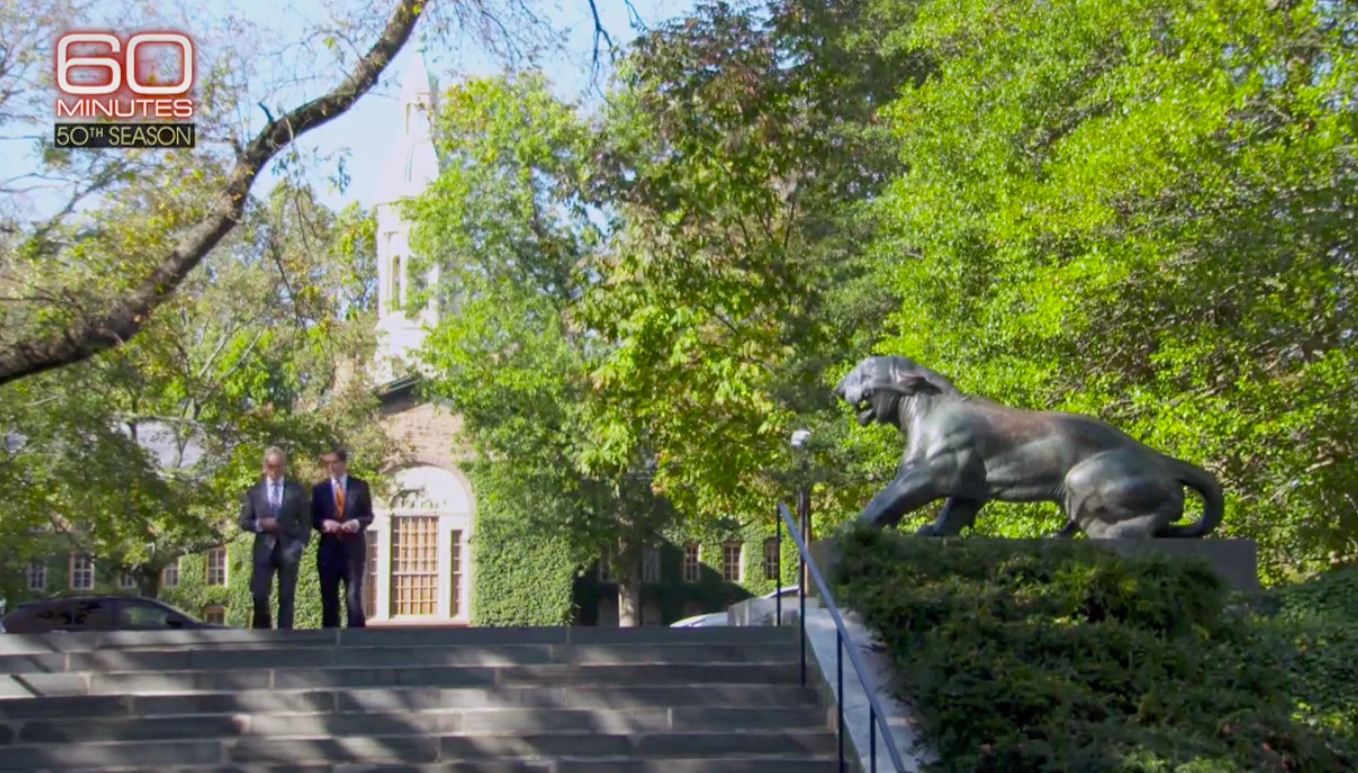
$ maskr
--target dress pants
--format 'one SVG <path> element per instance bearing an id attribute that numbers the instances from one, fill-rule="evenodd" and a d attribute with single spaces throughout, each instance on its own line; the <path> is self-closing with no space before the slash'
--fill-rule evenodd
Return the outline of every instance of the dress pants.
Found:
<path id="1" fill-rule="evenodd" d="M 276 546 L 268 558 L 262 561 L 256 560 L 252 568 L 251 589 L 253 604 L 252 629 L 267 629 L 271 627 L 270 598 L 274 574 L 277 573 L 279 594 L 278 629 L 292 629 L 294 617 L 294 600 L 299 567 L 297 562 L 283 560 L 281 546 Z"/>
<path id="2" fill-rule="evenodd" d="M 318 549 L 317 560 L 322 602 L 322 627 L 327 628 L 337 628 L 340 624 L 340 584 L 344 584 L 344 601 L 347 626 L 351 628 L 365 627 L 366 623 L 362 600 L 362 591 L 366 573 L 366 545 L 362 533 L 355 538 L 323 540 Z"/>

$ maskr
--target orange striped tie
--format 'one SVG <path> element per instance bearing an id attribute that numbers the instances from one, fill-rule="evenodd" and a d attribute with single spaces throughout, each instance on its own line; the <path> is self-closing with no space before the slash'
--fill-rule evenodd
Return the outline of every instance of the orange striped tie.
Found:
<path id="1" fill-rule="evenodd" d="M 338 481 L 334 484 L 336 496 L 337 511 L 340 516 L 343 516 L 344 512 L 344 490 L 342 485 Z"/>

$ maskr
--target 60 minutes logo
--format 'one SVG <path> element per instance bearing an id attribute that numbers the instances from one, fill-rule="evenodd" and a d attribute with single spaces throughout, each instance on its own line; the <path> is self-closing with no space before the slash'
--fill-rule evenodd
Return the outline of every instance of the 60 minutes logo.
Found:
<path id="1" fill-rule="evenodd" d="M 184 33 L 165 31 L 144 31 L 123 37 L 108 31 L 67 32 L 58 38 L 55 49 L 55 82 L 60 95 L 55 103 L 56 118 L 98 119 L 193 119 L 195 103 L 188 95 L 194 85 L 196 48 L 192 39 Z M 155 49 L 175 50 L 179 64 L 177 82 L 157 83 L 154 73 L 148 80 L 142 73 L 153 66 Z M 83 71 L 84 77 L 72 78 L 73 71 Z"/>

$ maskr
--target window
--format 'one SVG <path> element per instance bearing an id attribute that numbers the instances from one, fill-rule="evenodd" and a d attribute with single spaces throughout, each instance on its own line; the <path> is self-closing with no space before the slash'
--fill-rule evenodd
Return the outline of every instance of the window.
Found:
<path id="1" fill-rule="evenodd" d="M 769 538 L 764 541 L 764 578 L 767 580 L 777 580 L 779 577 L 780 559 L 779 552 L 779 541 L 775 538 Z"/>
<path id="2" fill-rule="evenodd" d="M 378 542 L 379 532 L 374 531 L 367 534 L 367 562 L 366 567 L 367 575 L 363 590 L 363 610 L 366 618 L 376 617 L 376 589 L 379 577 L 379 561 L 378 554 L 379 546 Z"/>
<path id="3" fill-rule="evenodd" d="M 615 582 L 612 569 L 612 551 L 606 547 L 602 553 L 598 565 L 598 581 L 602 584 L 609 584 Z"/>
<path id="4" fill-rule="evenodd" d="M 210 586 L 223 586 L 227 584 L 227 552 L 225 548 L 215 548 L 205 553 L 205 585 Z"/>
<path id="5" fill-rule="evenodd" d="M 394 310 L 401 308 L 403 300 L 404 278 L 402 272 L 402 261 L 400 256 L 393 256 L 391 266 L 391 287 L 390 308 Z"/>
<path id="6" fill-rule="evenodd" d="M 162 571 L 161 583 L 162 587 L 171 588 L 179 586 L 179 559 L 175 559 L 174 561 L 165 567 Z"/>
<path id="7" fill-rule="evenodd" d="M 391 574 L 392 616 L 430 616 L 436 614 L 439 579 L 438 572 L 438 518 L 434 516 L 397 516 L 392 519 Z"/>
<path id="8" fill-rule="evenodd" d="M 94 569 L 92 557 L 85 553 L 72 553 L 69 560 L 69 588 L 75 590 L 91 590 L 94 585 Z"/>
<path id="9" fill-rule="evenodd" d="M 123 590 L 137 589 L 138 585 L 134 573 L 124 571 L 126 572 L 121 573 L 118 579 L 118 587 Z"/>
<path id="10" fill-rule="evenodd" d="M 460 603 L 462 584 L 462 531 L 453 529 L 451 536 L 451 563 L 450 616 L 454 617 L 460 614 L 461 608 Z"/>
<path id="11" fill-rule="evenodd" d="M 29 633 L 49 633 L 59 629 L 64 629 L 70 626 L 74 615 L 74 605 L 68 602 L 58 602 L 43 606 L 30 612 L 29 626 L 22 632 Z M 6 624 L 12 632 L 21 630 L 18 626 Z"/>
<path id="12" fill-rule="evenodd" d="M 105 601 L 96 600 L 75 603 L 72 608 L 71 628 L 92 631 L 105 631 L 113 629 L 115 620 L 113 605 Z"/>
<path id="13" fill-rule="evenodd" d="M 660 583 L 660 552 L 659 548 L 653 547 L 644 548 L 643 556 L 642 577 L 643 582 L 648 583 Z"/>
<path id="14" fill-rule="evenodd" d="M 27 568 L 26 577 L 28 590 L 38 592 L 45 591 L 47 587 L 47 567 L 45 563 L 40 561 L 31 561 Z"/>
<path id="15" fill-rule="evenodd" d="M 171 611 L 157 605 L 125 601 L 120 606 L 119 618 L 121 626 L 132 628 L 170 628 Z"/>
<path id="16" fill-rule="evenodd" d="M 220 625 L 225 625 L 225 620 L 226 610 L 222 605 L 208 605 L 203 608 L 201 616 L 204 622 Z"/>
<path id="17" fill-rule="evenodd" d="M 695 543 L 690 543 L 684 546 L 683 577 L 685 582 L 693 583 L 698 582 L 701 576 L 701 567 L 699 546 Z"/>
<path id="18" fill-rule="evenodd" d="M 740 582 L 742 578 L 742 545 L 738 542 L 730 541 L 723 545 L 721 570 L 723 579 L 732 582 Z"/>

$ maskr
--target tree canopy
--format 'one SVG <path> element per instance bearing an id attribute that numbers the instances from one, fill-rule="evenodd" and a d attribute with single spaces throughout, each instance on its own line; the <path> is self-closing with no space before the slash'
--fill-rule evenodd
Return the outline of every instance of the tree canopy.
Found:
<path id="1" fill-rule="evenodd" d="M 1352 413 L 1355 24 L 1353 4 L 1174 0 L 940 2 L 936 0 L 776 0 L 762 5 L 705 2 L 627 45 L 598 110 L 562 101 L 528 58 L 502 76 L 460 79 L 440 97 L 436 136 L 445 164 L 440 178 L 406 210 L 416 224 L 416 275 L 438 268 L 416 298 L 445 308 L 424 352 L 434 391 L 455 406 L 481 462 L 498 464 L 496 492 L 523 490 L 525 516 L 568 537 L 582 561 L 602 543 L 626 546 L 679 523 L 705 527 L 766 517 L 793 482 L 815 484 L 815 511 L 829 524 L 852 516 L 892 471 L 902 440 L 886 428 L 856 428 L 828 387 L 866 353 L 906 353 L 954 379 L 962 389 L 1022 407 L 1095 413 L 1154 446 L 1214 471 L 1228 492 L 1225 534 L 1258 539 L 1270 581 L 1358 558 Z M 219 195 L 244 179 L 232 153 L 149 165 L 135 153 L 98 167 L 127 194 L 120 205 L 6 238 L 8 281 L 49 301 L 6 306 L 10 356 L 0 352 L 0 382 L 74 360 L 34 341 L 86 353 L 90 320 L 143 307 L 125 302 L 149 286 L 168 312 L 135 321 L 164 332 L 92 364 L 13 385 L 35 404 L 50 383 L 127 378 L 116 400 L 81 391 L 61 403 L 71 416 L 50 423 L 53 438 L 124 415 L 202 403 L 205 417 L 264 388 L 280 413 L 319 393 L 297 357 L 313 357 L 341 321 L 327 299 L 346 286 L 360 308 L 364 291 L 341 277 L 346 258 L 279 266 L 279 275 L 305 277 L 280 311 L 310 322 L 290 327 L 276 319 L 262 337 L 282 359 L 227 373 L 258 327 L 226 333 L 228 316 L 176 327 L 169 288 L 186 282 L 188 299 L 261 291 L 230 260 L 287 261 L 286 232 L 310 209 L 271 198 L 254 225 L 247 205 Z M 1043 533 L 1059 518 L 1052 506 L 991 507 L 978 527 L 1013 536 Z M 190 272 L 218 237 L 181 249 L 225 207 L 246 207 L 207 265 Z M 327 220 L 328 245 L 366 238 L 357 212 Z M 399 11 L 383 28 L 369 70 L 407 34 Z M 109 271 L 113 304 L 87 303 L 94 277 Z M 787 436 L 804 426 L 814 438 L 805 458 L 792 455 Z M 49 425 L 30 417 L 34 439 Z"/>
<path id="2" fill-rule="evenodd" d="M 860 357 L 873 352 L 908 354 L 954 378 L 963 389 L 1022 407 L 1068 409 L 1098 414 L 1152 445 L 1213 470 L 1229 492 L 1225 533 L 1258 539 L 1272 580 L 1358 557 L 1347 400 L 1352 388 L 1353 9 L 1344 3 L 1315 6 L 1134 0 L 1126 2 L 978 3 L 789 0 L 756 7 L 711 2 L 641 37 L 628 49 L 602 108 L 589 114 L 550 99 L 534 76 L 464 83 L 450 92 L 443 130 L 477 160 L 453 163 L 416 216 L 426 226 L 426 254 L 458 266 L 491 257 L 502 267 L 456 283 L 473 295 L 430 345 L 430 360 L 457 405 L 487 407 L 475 431 L 501 459 L 539 458 L 541 469 L 618 473 L 640 456 L 654 462 L 653 488 L 688 519 L 764 517 L 798 470 L 786 439 L 799 426 L 814 430 L 807 475 L 816 483 L 816 509 L 831 523 L 852 515 L 890 472 L 902 442 L 893 431 L 853 427 L 827 388 Z M 1059 519 L 1054 507 L 1012 506 L 988 509 L 980 528 L 1016 536 L 1041 534 Z M 493 139 L 504 119 L 539 128 L 535 138 Z"/>
<path id="3" fill-rule="evenodd" d="M 293 471 L 304 479 L 320 473 L 314 458 L 339 441 L 353 448 L 358 469 L 380 468 L 397 448 L 377 424 L 377 400 L 361 380 L 336 381 L 342 365 L 372 350 L 372 220 L 356 208 L 333 214 L 315 202 L 310 190 L 275 189 L 183 285 L 133 341 L 84 362 L 0 387 L 0 422 L 11 441 L 0 461 L 0 483 L 15 494 L 1 522 L 19 559 L 63 548 L 98 556 L 104 569 L 119 567 L 137 578 L 144 592 L 155 593 L 160 570 L 182 555 L 220 545 L 236 532 L 234 514 L 239 492 L 259 475 L 262 450 L 274 444 L 291 450 Z M 145 221 L 181 216 L 182 191 L 153 177 L 122 212 L 100 213 L 110 219 L 101 233 L 108 254 L 159 248 L 164 232 Z M 292 287 L 287 278 L 304 278 L 306 290 Z"/>

